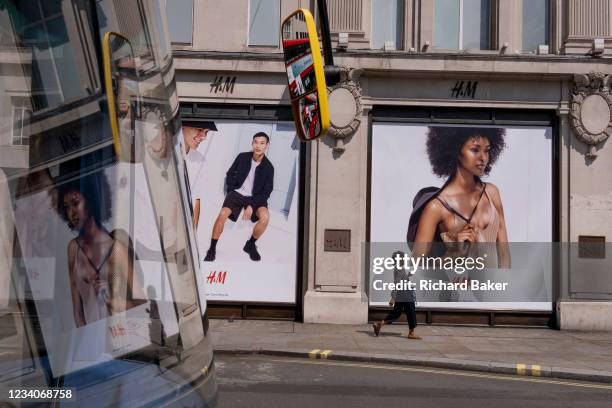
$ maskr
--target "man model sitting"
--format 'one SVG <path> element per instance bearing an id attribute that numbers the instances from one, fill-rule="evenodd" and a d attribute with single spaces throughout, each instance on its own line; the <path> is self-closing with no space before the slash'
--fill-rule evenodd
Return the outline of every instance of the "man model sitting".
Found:
<path id="1" fill-rule="evenodd" d="M 269 136 L 263 132 L 258 132 L 252 138 L 252 151 L 238 154 L 226 175 L 227 194 L 219 214 L 214 224 L 212 232 L 211 243 L 204 260 L 208 262 L 214 261 L 216 256 L 216 244 L 222 233 L 227 218 L 236 222 L 240 213 L 244 208 L 243 219 L 256 223 L 253 229 L 252 236 L 246 243 L 243 250 L 249 254 L 251 260 L 259 261 L 261 257 L 254 242 L 264 234 L 269 221 L 269 214 L 267 201 L 273 189 L 274 167 L 265 155 L 269 146 Z"/>

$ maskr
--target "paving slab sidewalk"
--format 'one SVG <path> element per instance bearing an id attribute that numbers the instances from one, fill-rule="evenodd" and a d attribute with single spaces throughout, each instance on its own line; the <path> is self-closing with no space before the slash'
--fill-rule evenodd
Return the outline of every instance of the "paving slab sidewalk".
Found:
<path id="1" fill-rule="evenodd" d="M 371 325 L 353 325 L 307 324 L 281 321 L 235 320 L 231 321 L 210 319 L 210 332 L 216 353 L 276 355 L 411 365 L 510 374 L 526 375 L 608 383 L 612 383 L 612 333 L 558 331 L 549 329 L 450 326 L 418 326 L 417 333 L 423 340 L 410 340 L 406 338 L 407 325 L 385 325 L 379 337 L 375 337 Z"/>

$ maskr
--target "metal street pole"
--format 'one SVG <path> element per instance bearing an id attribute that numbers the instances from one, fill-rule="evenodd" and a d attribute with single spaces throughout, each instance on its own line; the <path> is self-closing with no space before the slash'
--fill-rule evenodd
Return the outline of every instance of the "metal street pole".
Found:
<path id="1" fill-rule="evenodd" d="M 332 86 L 340 82 L 341 78 L 340 68 L 334 65 L 331 41 L 327 4 L 327 0 L 317 0 L 317 5 L 321 31 L 321 37 L 323 48 L 323 53 L 325 65 L 324 67 L 326 80 L 328 86 Z"/>
<path id="2" fill-rule="evenodd" d="M 329 22 L 327 4 L 327 0 L 317 0 L 317 6 L 319 13 L 319 18 L 321 26 L 321 33 L 324 56 L 325 66 L 334 66 L 331 44 Z"/>

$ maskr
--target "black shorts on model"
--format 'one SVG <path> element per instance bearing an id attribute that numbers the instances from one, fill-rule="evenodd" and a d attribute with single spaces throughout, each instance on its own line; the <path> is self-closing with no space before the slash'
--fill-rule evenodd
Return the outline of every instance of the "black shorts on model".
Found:
<path id="1" fill-rule="evenodd" d="M 232 191 L 227 194 L 223 203 L 222 207 L 229 208 L 231 212 L 229 219 L 236 222 L 240 214 L 241 210 L 246 208 L 250 203 L 249 197 L 244 196 L 239 193 L 235 191 Z M 251 222 L 257 222 L 258 218 L 256 214 L 258 208 L 253 208 L 253 212 L 251 218 Z M 268 207 L 264 205 L 263 207 Z"/>

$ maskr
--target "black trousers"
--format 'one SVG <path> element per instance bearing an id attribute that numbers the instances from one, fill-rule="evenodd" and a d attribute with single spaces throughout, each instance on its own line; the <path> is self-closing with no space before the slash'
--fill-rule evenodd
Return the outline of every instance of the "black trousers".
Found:
<path id="1" fill-rule="evenodd" d="M 416 309 L 415 302 L 399 302 L 395 301 L 393 310 L 385 317 L 384 322 L 387 324 L 391 323 L 396 320 L 401 316 L 402 312 L 405 312 L 407 316 L 409 327 L 410 329 L 414 329 L 417 325 L 416 316 Z"/>

